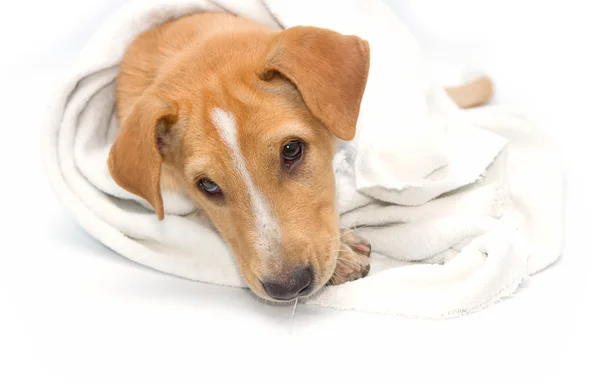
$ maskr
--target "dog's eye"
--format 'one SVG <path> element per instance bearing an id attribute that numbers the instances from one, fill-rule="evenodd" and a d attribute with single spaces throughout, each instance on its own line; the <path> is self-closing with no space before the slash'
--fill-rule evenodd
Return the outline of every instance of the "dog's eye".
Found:
<path id="1" fill-rule="evenodd" d="M 286 168 L 290 169 L 302 158 L 304 149 L 304 143 L 301 141 L 291 141 L 284 145 L 281 154 L 282 162 Z"/>
<path id="2" fill-rule="evenodd" d="M 197 184 L 198 188 L 210 195 L 218 195 L 222 194 L 222 192 L 219 186 L 208 178 L 202 178 L 197 181 Z"/>
<path id="3" fill-rule="evenodd" d="M 293 161 L 298 159 L 302 156 L 303 146 L 300 141 L 294 141 L 286 144 L 283 148 L 282 154 L 282 158 L 287 161 Z"/>

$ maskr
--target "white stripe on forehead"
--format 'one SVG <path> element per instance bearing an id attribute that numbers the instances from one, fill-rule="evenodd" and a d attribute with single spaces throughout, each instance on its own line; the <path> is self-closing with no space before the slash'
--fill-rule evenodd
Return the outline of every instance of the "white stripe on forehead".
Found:
<path id="1" fill-rule="evenodd" d="M 252 205 L 253 212 L 257 233 L 257 239 L 258 253 L 264 256 L 274 255 L 279 241 L 280 235 L 279 227 L 266 200 L 259 190 L 254 186 L 253 182 L 240 149 L 238 141 L 238 133 L 234 117 L 229 113 L 217 108 L 212 111 L 212 119 L 221 137 L 229 149 L 237 170 L 247 186 Z"/>

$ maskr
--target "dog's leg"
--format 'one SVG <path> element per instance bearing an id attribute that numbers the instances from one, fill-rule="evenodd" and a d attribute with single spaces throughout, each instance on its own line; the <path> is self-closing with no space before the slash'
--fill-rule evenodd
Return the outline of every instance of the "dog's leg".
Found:
<path id="1" fill-rule="evenodd" d="M 329 282 L 332 285 L 337 285 L 364 277 L 368 274 L 370 269 L 369 258 L 371 251 L 371 246 L 367 241 L 352 231 L 347 229 L 341 229 L 340 234 L 341 244 L 335 271 Z"/>

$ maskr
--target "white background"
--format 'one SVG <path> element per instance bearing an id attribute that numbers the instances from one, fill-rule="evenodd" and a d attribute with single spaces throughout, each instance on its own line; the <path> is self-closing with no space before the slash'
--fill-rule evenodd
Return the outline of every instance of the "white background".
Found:
<path id="1" fill-rule="evenodd" d="M 0 107 L 2 130 L 0 156 L 0 211 L 2 252 L 0 256 L 0 389 L 64 389 L 65 384 L 125 384 L 192 383 L 200 390 L 209 381 L 253 382 L 334 384 L 390 381 L 398 385 L 415 382 L 450 384 L 543 384 L 561 389 L 597 389 L 599 315 L 598 250 L 598 144 L 600 129 L 600 60 L 600 13 L 596 1 L 472 0 L 389 0 L 398 14 L 446 71 L 463 63 L 484 69 L 497 83 L 497 101 L 520 107 L 562 145 L 567 175 L 567 248 L 560 262 L 527 281 L 514 297 L 468 317 L 442 321 L 421 321 L 299 307 L 291 329 L 291 308 L 267 306 L 256 301 L 249 292 L 186 281 L 141 268 L 106 249 L 82 231 L 61 206 L 47 184 L 40 157 L 40 134 L 44 107 L 52 98 L 52 86 L 101 21 L 124 0 L 84 1 L 69 0 L 29 1 L 3 2 L 0 29 Z"/>

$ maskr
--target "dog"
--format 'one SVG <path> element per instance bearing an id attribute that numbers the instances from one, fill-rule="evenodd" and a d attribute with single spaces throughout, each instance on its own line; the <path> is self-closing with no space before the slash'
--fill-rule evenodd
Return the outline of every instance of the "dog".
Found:
<path id="1" fill-rule="evenodd" d="M 314 27 L 300 26 L 277 32 L 257 22 L 223 13 L 197 13 L 166 22 L 143 33 L 130 44 L 120 64 L 116 93 L 119 132 L 109 154 L 108 167 L 113 180 L 125 190 L 147 200 L 160 220 L 165 217 L 161 191 L 171 191 L 185 196 L 206 213 L 233 253 L 246 284 L 258 296 L 270 301 L 284 302 L 311 295 L 327 284 L 339 284 L 367 276 L 369 269 L 370 244 L 354 232 L 339 226 L 335 195 L 335 182 L 332 164 L 336 142 L 353 140 L 362 98 L 369 74 L 370 56 L 369 43 L 359 37 Z M 490 81 L 484 78 L 472 84 L 446 89 L 460 107 L 476 106 L 487 101 L 491 93 Z"/>

